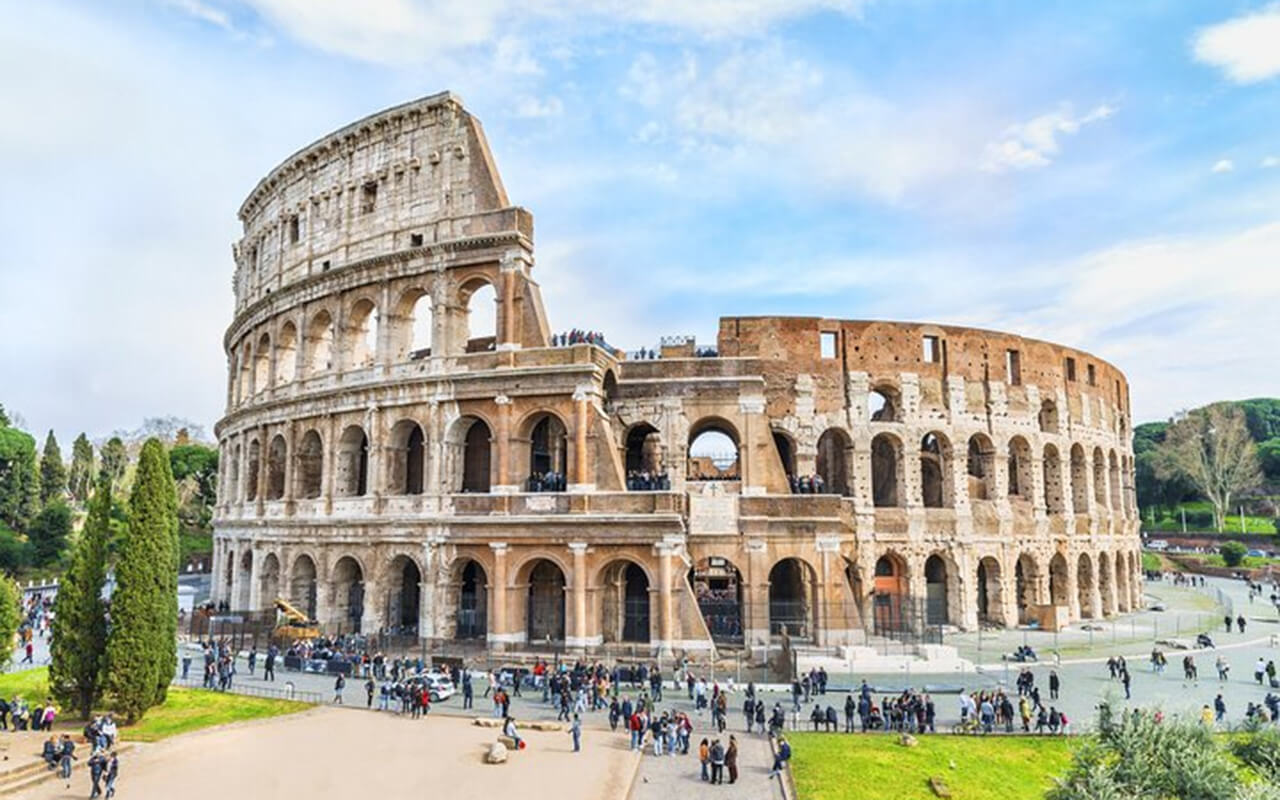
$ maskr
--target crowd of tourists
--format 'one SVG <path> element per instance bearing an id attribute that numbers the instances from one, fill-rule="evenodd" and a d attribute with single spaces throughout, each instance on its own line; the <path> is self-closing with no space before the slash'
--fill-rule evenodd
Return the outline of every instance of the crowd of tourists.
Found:
<path id="1" fill-rule="evenodd" d="M 797 476 L 788 475 L 791 494 L 824 494 L 829 492 L 828 487 L 823 477 L 819 474 Z"/>
<path id="2" fill-rule="evenodd" d="M 666 472 L 658 473 L 646 471 L 628 471 L 626 478 L 628 491 L 668 491 L 671 487 L 669 476 Z"/>
<path id="3" fill-rule="evenodd" d="M 602 332 L 582 330 L 576 328 L 560 334 L 553 334 L 551 338 L 551 346 L 556 347 L 565 347 L 580 344 L 592 344 L 610 350 L 614 349 L 606 341 Z"/>
<path id="4" fill-rule="evenodd" d="M 565 474 L 554 470 L 543 472 L 535 472 L 530 475 L 526 482 L 527 491 L 535 493 L 550 492 L 564 492 L 567 486 Z"/>

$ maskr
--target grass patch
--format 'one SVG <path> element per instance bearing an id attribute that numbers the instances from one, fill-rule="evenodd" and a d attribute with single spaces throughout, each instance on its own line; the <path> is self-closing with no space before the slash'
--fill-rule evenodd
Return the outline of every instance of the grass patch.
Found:
<path id="1" fill-rule="evenodd" d="M 1186 554 L 1186 558 L 1199 562 L 1205 566 L 1220 567 L 1226 567 L 1226 563 L 1221 554 L 1213 553 L 1211 554 Z M 1245 556 L 1241 564 L 1232 568 L 1259 568 L 1269 565 L 1280 564 L 1280 558 Z"/>
<path id="2" fill-rule="evenodd" d="M 936 775 L 946 783 L 954 797 L 972 800 L 1039 800 L 1052 784 L 1052 778 L 1062 774 L 1070 763 L 1074 740 L 1064 737 L 979 737 L 942 734 L 918 737 L 918 747 L 909 748 L 898 745 L 896 736 L 795 733 L 788 736 L 793 748 L 792 767 L 799 800 L 878 800 L 891 797 L 897 800 L 931 800 L 934 796 L 926 781 Z"/>
<path id="3" fill-rule="evenodd" d="M 170 687 L 165 704 L 148 711 L 141 722 L 133 726 L 121 728 L 123 740 L 151 742 L 195 730 L 229 723 L 295 713 L 310 708 L 309 703 L 253 697 L 205 690 Z M 44 701 L 48 695 L 47 668 L 41 668 L 0 675 L 0 694 L 7 698 L 20 695 L 33 705 Z"/>

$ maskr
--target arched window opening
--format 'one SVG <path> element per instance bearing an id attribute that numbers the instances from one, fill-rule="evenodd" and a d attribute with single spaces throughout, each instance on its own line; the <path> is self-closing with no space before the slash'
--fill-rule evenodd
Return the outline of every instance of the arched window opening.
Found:
<path id="1" fill-rule="evenodd" d="M 871 390 L 868 397 L 868 405 L 869 421 L 874 422 L 892 422 L 901 421 L 900 406 L 900 396 L 897 390 L 889 385 L 880 385 Z"/>
<path id="2" fill-rule="evenodd" d="M 471 289 L 463 289 L 467 311 L 466 325 L 464 341 L 466 342 L 465 353 L 495 350 L 497 339 L 497 302 L 495 289 L 485 281 L 471 284 Z"/>
<path id="3" fill-rule="evenodd" d="M 1003 626 L 1004 619 L 1001 592 L 1001 571 L 999 561 L 989 556 L 981 559 L 977 569 L 977 598 L 979 623 L 984 625 Z"/>
<path id="4" fill-rule="evenodd" d="M 259 479 L 261 452 L 259 440 L 255 439 L 249 443 L 248 472 L 246 476 L 246 500 L 253 501 L 257 499 L 259 488 Z"/>
<path id="5" fill-rule="evenodd" d="M 948 602 L 948 578 L 946 562 L 939 555 L 935 554 L 929 557 L 925 563 L 926 599 L 926 624 L 933 626 L 949 625 Z"/>
<path id="6" fill-rule="evenodd" d="M 1015 574 L 1015 595 L 1017 602 L 1019 624 L 1025 624 L 1029 621 L 1031 607 L 1037 604 L 1037 583 L 1040 577 L 1039 568 L 1032 557 L 1027 554 L 1022 554 L 1016 563 Z"/>
<path id="7" fill-rule="evenodd" d="M 409 495 L 417 495 L 422 493 L 424 488 L 424 473 L 426 452 L 425 435 L 421 426 L 415 420 L 399 420 L 392 428 L 390 434 L 390 445 L 387 450 L 388 488 L 391 493 Z"/>
<path id="8" fill-rule="evenodd" d="M 610 370 L 605 372 L 602 382 L 603 406 L 605 413 L 611 415 L 614 413 L 615 405 L 619 395 L 619 389 L 617 380 L 614 371 Z"/>
<path id="9" fill-rule="evenodd" d="M 995 482 L 995 449 L 989 438 L 982 434 L 976 434 L 969 439 L 967 463 L 969 496 L 971 500 L 994 500 L 996 495 Z"/>
<path id="10" fill-rule="evenodd" d="M 1090 558 L 1087 554 L 1081 553 L 1077 562 L 1077 586 L 1078 600 L 1082 618 L 1095 618 L 1100 616 L 1100 611 L 1096 606 L 1094 599 L 1095 588 L 1093 566 Z"/>
<path id="11" fill-rule="evenodd" d="M 771 636 L 781 636 L 784 632 L 794 638 L 808 638 L 813 636 L 813 623 L 812 619 L 814 596 L 810 570 L 803 562 L 794 558 L 786 558 L 774 565 L 769 574 L 769 619 Z"/>
<path id="12" fill-rule="evenodd" d="M 268 479 L 266 499 L 271 500 L 278 500 L 283 498 L 285 491 L 286 479 L 287 447 L 284 437 L 277 434 L 271 441 L 268 451 L 267 475 Z"/>
<path id="13" fill-rule="evenodd" d="M 275 352 L 275 359 L 276 385 L 281 386 L 293 382 L 296 376 L 297 352 L 297 332 L 293 323 L 289 322 L 282 326 L 277 342 Z"/>
<path id="14" fill-rule="evenodd" d="M 774 430 L 771 435 L 785 475 L 794 493 L 798 491 L 799 487 L 797 481 L 795 469 L 795 458 L 794 447 L 791 440 L 787 434 Z"/>
<path id="15" fill-rule="evenodd" d="M 530 644 L 541 642 L 559 642 L 565 639 L 565 576 L 556 564 L 546 559 L 539 559 L 529 572 L 528 585 L 528 600 L 527 639 Z"/>
<path id="16" fill-rule="evenodd" d="M 871 449 L 873 497 L 875 507 L 895 507 L 901 505 L 901 493 L 899 489 L 899 479 L 900 449 L 896 440 L 888 435 L 880 434 L 872 440 Z"/>
<path id="17" fill-rule="evenodd" d="M 241 447 L 238 443 L 232 450 L 231 462 L 229 468 L 228 497 L 222 498 L 222 502 L 226 502 L 235 503 L 239 501 L 241 458 L 242 456 Z"/>
<path id="18" fill-rule="evenodd" d="M 1111 508 L 1114 513 L 1123 513 L 1123 509 L 1124 503 L 1121 488 L 1121 476 L 1118 459 L 1115 451 L 1111 451 L 1109 455 L 1109 476 L 1110 504 Z"/>
<path id="19" fill-rule="evenodd" d="M 1100 509 L 1108 508 L 1107 489 L 1108 483 L 1107 479 L 1105 458 L 1102 449 L 1098 448 L 1094 450 L 1093 461 L 1093 475 L 1095 499 L 1096 506 Z"/>
<path id="20" fill-rule="evenodd" d="M 1066 508 L 1062 477 L 1062 465 L 1057 448 L 1052 445 L 1047 445 L 1044 450 L 1043 461 L 1043 477 L 1045 506 L 1049 514 L 1060 514 L 1065 512 Z"/>
<path id="21" fill-rule="evenodd" d="M 1021 436 L 1015 436 L 1010 440 L 1008 454 L 1008 496 L 1017 497 L 1030 501 L 1033 493 L 1033 482 L 1030 445 Z"/>
<path id="22" fill-rule="evenodd" d="M 242 403 L 252 393 L 251 385 L 253 378 L 252 351 L 251 345 L 246 342 L 239 351 L 239 367 L 235 390 L 237 403 Z"/>
<path id="23" fill-rule="evenodd" d="M 951 459 L 949 442 L 939 434 L 932 432 L 923 436 L 920 447 L 920 467 L 923 505 L 928 508 L 940 508 L 952 506 L 949 476 Z"/>
<path id="24" fill-rule="evenodd" d="M 345 345 L 348 362 L 347 366 L 351 369 L 360 369 L 372 366 L 375 362 L 379 321 L 377 309 L 373 302 L 367 299 L 360 299 L 353 305 L 347 323 Z"/>
<path id="25" fill-rule="evenodd" d="M 319 434 L 313 430 L 309 430 L 304 434 L 298 447 L 297 465 L 298 473 L 298 488 L 297 493 L 300 498 L 311 499 L 320 497 L 322 491 L 323 447 Z"/>
<path id="26" fill-rule="evenodd" d="M 1069 605 L 1069 568 L 1066 558 L 1060 553 L 1056 553 L 1050 562 L 1049 577 L 1049 584 L 1050 604 L 1057 606 L 1064 607 Z"/>
<path id="27" fill-rule="evenodd" d="M 253 554 L 251 550 L 245 549 L 239 560 L 239 596 L 232 600 L 232 609 L 240 611 L 251 611 L 251 597 Z"/>
<path id="28" fill-rule="evenodd" d="M 254 362 L 254 373 L 253 382 L 255 394 L 263 392 L 270 388 L 270 372 L 271 340 L 267 334 L 263 334 L 258 341 Z"/>
<path id="29" fill-rule="evenodd" d="M 912 623 L 908 601 L 908 583 L 906 567 L 901 558 L 893 554 L 886 554 L 877 560 L 874 569 L 873 600 L 873 628 L 876 635 L 895 637 L 911 632 Z"/>
<path id="30" fill-rule="evenodd" d="M 709 421 L 700 424 L 691 429 L 688 454 L 688 480 L 700 481 L 717 480 L 738 480 L 740 476 L 738 444 L 736 433 L 727 424 L 716 421 Z"/>
<path id="31" fill-rule="evenodd" d="M 1072 498 L 1073 512 L 1081 515 L 1089 513 L 1088 478 L 1088 467 L 1084 449 L 1077 443 L 1070 450 L 1071 464 Z"/>
<path id="32" fill-rule="evenodd" d="M 487 578 L 483 569 L 477 561 L 467 560 L 460 573 L 458 588 L 458 599 L 454 638 L 460 640 L 485 638 L 487 631 Z"/>
<path id="33" fill-rule="evenodd" d="M 334 566 L 332 584 L 332 620 L 345 632 L 360 633 L 364 604 L 364 580 L 363 571 L 358 562 L 349 556 L 343 556 Z"/>
<path id="34" fill-rule="evenodd" d="M 345 429 L 339 441 L 337 456 L 336 481 L 336 492 L 338 496 L 364 496 L 368 490 L 368 438 L 361 427 L 353 425 Z"/>
<path id="35" fill-rule="evenodd" d="M 467 428 L 463 440 L 462 466 L 460 478 L 460 488 L 462 492 L 473 493 L 488 493 L 490 489 L 490 461 L 491 433 L 487 424 L 480 419 L 473 419 Z"/>
<path id="36" fill-rule="evenodd" d="M 601 616 L 603 640 L 607 643 L 612 642 L 644 643 L 650 641 L 650 610 L 649 599 L 650 587 L 648 578 L 641 566 L 629 561 L 619 561 L 607 567 L 602 574 L 601 589 L 603 610 Z"/>
<path id="37" fill-rule="evenodd" d="M 1101 615 L 1108 616 L 1114 613 L 1114 596 L 1113 591 L 1111 566 L 1107 553 L 1098 553 L 1097 562 L 1097 575 L 1098 585 L 1102 601 L 1102 606 L 1100 610 Z"/>
<path id="38" fill-rule="evenodd" d="M 842 430 L 831 428 L 822 433 L 817 441 L 816 472 L 822 483 L 826 492 L 847 496 L 852 495 L 852 484 L 849 467 L 849 452 L 851 445 L 849 438 Z"/>
<path id="39" fill-rule="evenodd" d="M 289 599 L 291 604 L 305 613 L 310 620 L 315 620 L 317 612 L 317 573 L 314 561 L 308 556 L 302 555 L 295 560 L 290 574 L 289 591 Z"/>
<path id="40" fill-rule="evenodd" d="M 527 482 L 527 490 L 531 492 L 562 492 L 566 490 L 567 476 L 567 431 L 563 423 L 556 416 L 548 414 L 543 416 L 533 427 L 530 438 L 530 472 Z"/>
<path id="41" fill-rule="evenodd" d="M 1046 399 L 1041 404 L 1041 408 L 1038 417 L 1040 432 L 1055 434 L 1059 433 L 1059 421 L 1057 407 L 1056 403 L 1052 400 Z"/>
<path id="42" fill-rule="evenodd" d="M 414 635 L 418 633 L 419 623 L 421 583 L 421 573 L 417 565 L 411 558 L 401 555 L 394 559 L 388 570 L 389 585 L 387 589 L 386 608 L 386 624 L 393 635 Z"/>
<path id="43" fill-rule="evenodd" d="M 274 553 L 269 553 L 264 558 L 260 567 L 259 586 L 259 593 L 261 604 L 268 609 L 280 595 L 280 561 Z"/>
<path id="44" fill-rule="evenodd" d="M 305 377 L 313 377 L 329 371 L 333 365 L 334 326 L 329 313 L 322 310 L 315 315 L 307 327 L 305 350 Z"/>
<path id="45" fill-rule="evenodd" d="M 742 584 L 740 572 L 731 562 L 721 557 L 709 557 L 697 562 L 689 572 L 688 579 L 697 601 L 699 610 L 714 642 L 726 644 L 742 643 L 743 639 L 742 614 Z"/>
<path id="46" fill-rule="evenodd" d="M 405 355 L 410 359 L 416 360 L 431 356 L 433 344 L 433 320 L 432 297 L 424 292 L 412 304 L 409 308 L 409 318 L 407 322 L 411 338 Z M 403 355 L 400 360 L 405 360 Z"/>
<path id="47" fill-rule="evenodd" d="M 662 464 L 663 460 L 661 441 L 658 431 L 649 423 L 639 423 L 629 429 L 626 436 L 626 452 L 625 463 L 628 489 L 634 491 L 664 491 L 670 488 L 669 478 Z"/>

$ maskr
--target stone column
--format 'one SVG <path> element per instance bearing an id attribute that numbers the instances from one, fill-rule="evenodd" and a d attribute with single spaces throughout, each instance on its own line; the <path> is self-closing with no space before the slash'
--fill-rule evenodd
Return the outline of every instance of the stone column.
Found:
<path id="1" fill-rule="evenodd" d="M 1032 507 L 1035 518 L 1039 519 L 1047 517 L 1047 506 L 1045 500 L 1044 464 L 1042 456 L 1033 452 L 1030 458 L 1032 478 Z"/>
<path id="2" fill-rule="evenodd" d="M 568 546 L 572 553 L 573 584 L 572 591 L 574 617 L 572 626 L 573 634 L 565 644 L 570 647 L 583 648 L 587 647 L 587 603 L 586 558 L 587 542 L 570 542 Z"/>
<path id="3" fill-rule="evenodd" d="M 490 645 L 500 647 L 505 644 L 515 641 L 515 634 L 508 632 L 507 615 L 507 561 L 508 547 L 507 543 L 490 542 L 490 546 L 494 556 L 494 566 L 487 595 L 490 603 L 490 612 L 488 616 L 488 631 L 487 638 Z"/>
<path id="4" fill-rule="evenodd" d="M 434 542 L 428 540 L 423 547 L 423 572 L 421 576 L 419 604 L 418 633 L 418 639 L 430 641 L 436 639 L 435 620 L 435 599 L 436 581 L 438 572 L 437 563 L 439 556 Z"/>
<path id="5" fill-rule="evenodd" d="M 570 491 L 588 492 L 594 489 L 588 445 L 588 432 L 591 422 L 591 416 L 589 406 L 591 387 L 584 385 L 577 387 L 572 397 L 575 404 L 574 435 L 574 458 L 572 479 L 569 486 Z"/>
<path id="6" fill-rule="evenodd" d="M 1068 557 L 1066 589 L 1067 593 L 1069 620 L 1074 621 L 1081 619 L 1081 606 L 1079 600 L 1078 569 L 1078 556 Z"/>
<path id="7" fill-rule="evenodd" d="M 336 458 L 337 444 L 336 421 L 332 415 L 328 415 L 325 423 L 326 433 L 322 451 L 322 503 L 325 515 L 332 513 L 336 482 Z"/>
<path id="8" fill-rule="evenodd" d="M 443 489 L 441 482 L 441 471 L 445 450 L 440 422 L 440 410 L 439 403 L 434 401 L 429 404 L 429 412 L 426 430 L 430 433 L 426 448 L 429 455 L 426 466 L 426 478 L 424 489 L 425 494 L 435 494 L 442 493 Z"/>
<path id="9" fill-rule="evenodd" d="M 515 492 L 520 490 L 520 481 L 512 479 L 511 470 L 511 442 L 510 421 L 512 400 L 503 393 L 494 398 L 497 410 L 495 453 L 495 470 L 497 479 L 492 486 L 494 493 Z"/>
<path id="10" fill-rule="evenodd" d="M 757 473 L 763 471 L 758 471 L 754 462 L 756 429 L 765 409 L 765 398 L 761 396 L 739 396 L 739 408 L 743 422 L 743 429 L 738 453 L 741 477 L 741 494 L 746 495 L 760 495 L 766 493 L 766 488 Z"/>
<path id="11" fill-rule="evenodd" d="M 659 653 L 664 656 L 670 655 L 673 649 L 673 639 L 674 633 L 672 599 L 672 580 L 673 576 L 672 557 L 678 545 L 666 541 L 656 545 L 659 559 Z"/>
<path id="12" fill-rule="evenodd" d="M 384 598 L 380 596 L 379 583 L 377 577 L 365 576 L 363 583 L 363 606 L 360 624 L 362 634 L 373 634 L 379 632 L 384 624 Z"/>
<path id="13" fill-rule="evenodd" d="M 259 610 L 262 606 L 261 589 L 260 582 L 262 553 L 255 548 L 251 550 L 251 569 L 249 577 L 249 607 L 247 610 L 254 611 Z"/>
<path id="14" fill-rule="evenodd" d="M 230 607 L 233 611 L 244 610 L 240 607 L 241 584 L 241 568 L 240 563 L 245 545 L 237 540 L 231 563 L 231 582 L 228 600 Z"/>
<path id="15" fill-rule="evenodd" d="M 265 499 L 268 488 L 268 470 L 270 443 L 268 436 L 268 428 L 265 424 L 259 427 L 259 440 L 260 444 L 258 465 L 257 486 L 255 505 L 256 515 L 260 517 L 264 515 Z"/>
<path id="16" fill-rule="evenodd" d="M 366 495 L 376 498 L 382 497 L 386 493 L 387 478 L 385 466 L 387 449 L 382 424 L 382 416 L 379 406 L 373 405 L 368 408 L 365 424 L 368 441 Z"/>

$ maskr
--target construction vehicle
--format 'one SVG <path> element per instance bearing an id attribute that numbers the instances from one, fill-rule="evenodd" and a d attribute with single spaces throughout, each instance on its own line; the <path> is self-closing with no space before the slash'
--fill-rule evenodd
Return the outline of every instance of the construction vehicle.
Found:
<path id="1" fill-rule="evenodd" d="M 273 638 L 287 643 L 293 641 L 316 638 L 321 635 L 317 621 L 313 620 L 282 597 L 277 596 L 274 603 L 279 615 L 284 617 L 283 621 L 279 621 L 273 632 Z"/>

